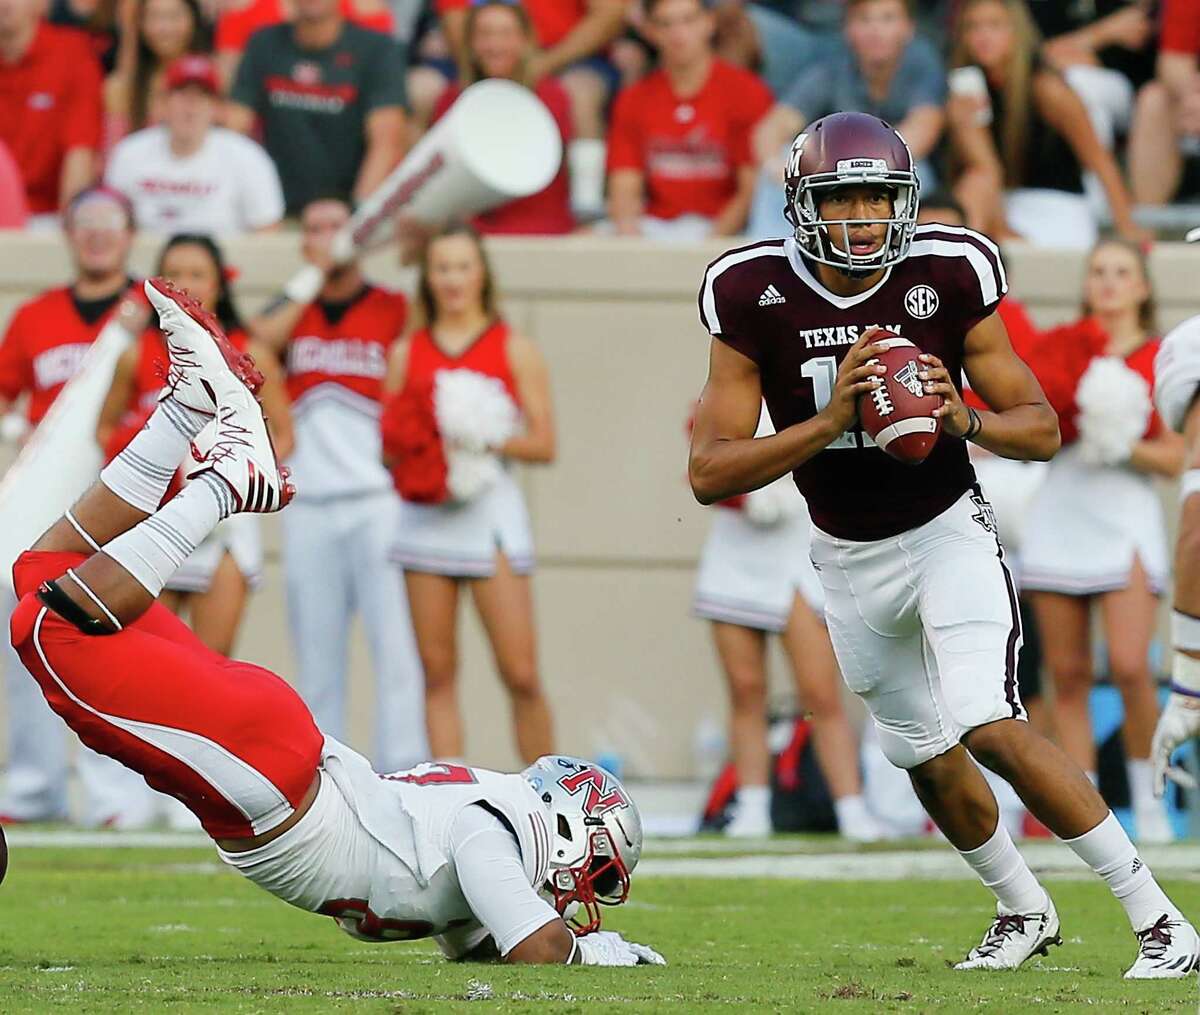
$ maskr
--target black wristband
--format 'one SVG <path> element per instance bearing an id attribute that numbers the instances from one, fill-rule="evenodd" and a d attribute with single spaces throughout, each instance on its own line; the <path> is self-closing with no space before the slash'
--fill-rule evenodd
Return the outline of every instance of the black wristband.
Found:
<path id="1" fill-rule="evenodd" d="M 962 436 L 963 441 L 971 441 L 977 436 L 982 428 L 982 418 L 976 409 L 972 406 L 968 406 L 969 420 L 969 425 L 967 430 Z"/>

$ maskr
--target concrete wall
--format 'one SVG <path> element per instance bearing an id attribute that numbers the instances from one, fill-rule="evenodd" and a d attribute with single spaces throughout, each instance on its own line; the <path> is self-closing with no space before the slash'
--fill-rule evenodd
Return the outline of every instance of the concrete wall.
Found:
<path id="1" fill-rule="evenodd" d="M 704 265 L 722 251 L 721 245 L 652 247 L 636 241 L 579 239 L 551 241 L 498 241 L 492 244 L 509 320 L 538 339 L 550 363 L 560 431 L 560 460 L 552 467 L 524 472 L 540 555 L 535 587 L 543 664 L 563 749 L 589 753 L 607 747 L 623 753 L 632 772 L 672 777 L 690 774 L 694 728 L 703 717 L 723 718 L 723 695 L 705 625 L 688 617 L 693 565 L 704 536 L 708 514 L 693 502 L 686 487 L 684 421 L 705 375 L 707 337 L 697 322 L 695 296 Z M 497 766 L 515 764 L 504 703 L 479 627 L 465 610 L 462 692 L 471 760 Z M 1043 325 L 1069 319 L 1078 309 L 1081 257 L 1015 248 L 1008 252 L 1011 285 Z M 70 268 L 56 237 L 0 234 L 0 321 L 30 293 L 67 280 Z M 288 674 L 292 668 L 284 614 L 276 522 L 267 520 L 269 567 L 265 588 L 254 598 L 240 645 L 240 654 Z M 243 310 L 255 310 L 298 264 L 294 236 L 270 236 L 230 244 Z M 1195 282 L 1200 252 L 1167 245 L 1153 259 L 1165 327 L 1200 309 Z M 352 704 L 357 742 L 365 748 L 371 695 L 370 674 L 361 638 L 355 638 Z M 369 274 L 382 283 L 411 288 L 412 280 L 385 252 L 368 261 Z M 146 240 L 137 246 L 134 268 L 151 271 L 158 244 Z M 778 665 L 776 687 L 787 690 Z"/>

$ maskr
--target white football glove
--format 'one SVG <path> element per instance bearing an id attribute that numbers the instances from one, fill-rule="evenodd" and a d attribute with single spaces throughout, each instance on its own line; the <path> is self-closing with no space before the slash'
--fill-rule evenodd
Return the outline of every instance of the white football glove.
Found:
<path id="1" fill-rule="evenodd" d="M 582 964 L 601 966 L 634 966 L 640 964 L 665 965 L 665 960 L 653 949 L 625 941 L 618 932 L 611 931 L 596 931 L 577 939 L 577 945 Z"/>
<path id="2" fill-rule="evenodd" d="M 1200 699 L 1175 693 L 1171 693 L 1165 708 L 1160 716 L 1152 739 L 1151 754 L 1155 795 L 1161 797 L 1165 791 L 1165 781 L 1168 775 L 1177 782 L 1183 782 L 1187 775 L 1170 766 L 1171 756 L 1177 747 L 1200 734 Z"/>
<path id="3" fill-rule="evenodd" d="M 663 965 L 667 964 L 665 958 L 659 953 L 650 947 L 633 942 L 626 942 L 627 946 L 637 955 L 639 964 Z"/>

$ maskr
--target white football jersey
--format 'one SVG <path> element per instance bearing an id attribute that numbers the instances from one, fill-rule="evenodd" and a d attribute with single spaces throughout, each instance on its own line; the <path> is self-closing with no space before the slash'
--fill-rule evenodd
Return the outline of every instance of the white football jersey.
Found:
<path id="1" fill-rule="evenodd" d="M 1195 316 L 1183 322 L 1168 333 L 1162 342 L 1154 363 L 1155 382 L 1154 399 L 1157 410 L 1166 424 L 1178 432 L 1182 432 L 1188 411 L 1200 386 L 1200 316 Z"/>
<path id="2" fill-rule="evenodd" d="M 309 814 L 280 837 L 257 850 L 231 854 L 221 851 L 222 858 L 264 889 L 301 908 L 333 917 L 342 929 L 359 939 L 378 942 L 450 935 L 456 944 L 450 951 L 468 950 L 486 935 L 472 911 L 460 889 L 451 846 L 451 832 L 462 809 L 478 803 L 514 833 L 529 887 L 539 889 L 547 878 L 551 840 L 549 811 L 523 777 L 456 765 L 428 763 L 407 771 L 378 775 L 358 753 L 327 737 L 322 757 L 322 786 Z"/>

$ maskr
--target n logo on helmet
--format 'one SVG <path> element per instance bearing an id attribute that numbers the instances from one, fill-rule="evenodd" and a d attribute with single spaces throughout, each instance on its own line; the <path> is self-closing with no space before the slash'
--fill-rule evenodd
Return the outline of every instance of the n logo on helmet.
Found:
<path id="1" fill-rule="evenodd" d="M 628 805 L 628 800 L 619 788 L 608 789 L 608 779 L 602 771 L 593 766 L 562 777 L 558 782 L 569 794 L 574 795 L 586 789 L 586 794 L 581 808 L 586 817 L 598 817 L 610 810 Z"/>

